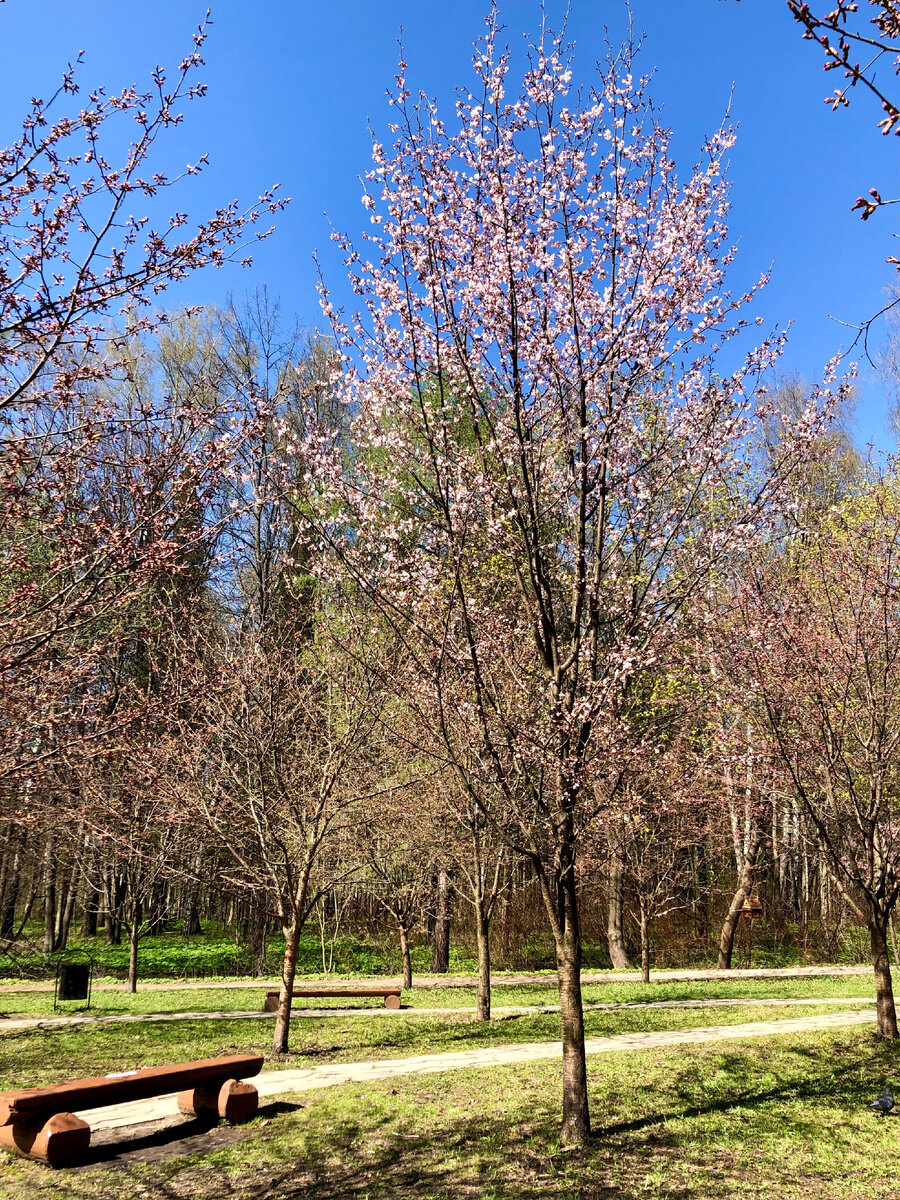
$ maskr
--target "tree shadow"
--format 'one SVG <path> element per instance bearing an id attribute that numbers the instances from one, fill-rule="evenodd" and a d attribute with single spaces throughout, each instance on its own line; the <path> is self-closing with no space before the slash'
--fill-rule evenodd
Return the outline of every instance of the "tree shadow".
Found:
<path id="1" fill-rule="evenodd" d="M 778 1100 L 793 1099 L 820 1099 L 822 1092 L 822 1080 L 811 1080 L 804 1084 L 791 1084 L 748 1095 L 737 1090 L 732 1096 L 700 1105 L 694 1105 L 674 1111 L 663 1112 L 633 1120 L 592 1129 L 592 1138 L 596 1140 L 635 1133 L 674 1121 L 685 1119 L 694 1119 L 715 1113 L 727 1112 L 736 1108 L 755 1108 Z M 842 1076 L 849 1078 L 857 1069 L 855 1065 L 832 1073 L 834 1078 Z"/>
<path id="2" fill-rule="evenodd" d="M 134 1190 L 148 1200 L 183 1200 L 209 1195 L 226 1200 L 271 1197 L 280 1200 L 428 1200 L 473 1200 L 487 1193 L 498 1200 L 547 1200 L 577 1195 L 584 1200 L 627 1200 L 644 1193 L 649 1173 L 666 1181 L 654 1193 L 668 1200 L 715 1200 L 727 1192 L 706 1172 L 692 1178 L 699 1128 L 676 1125 L 734 1109 L 755 1110 L 792 1100 L 797 1103 L 776 1113 L 786 1139 L 814 1138 L 832 1143 L 836 1159 L 854 1133 L 844 1121 L 825 1126 L 812 1115 L 818 1104 L 837 1101 L 849 1114 L 858 1111 L 863 1121 L 880 1119 L 864 1109 L 898 1065 L 897 1048 L 872 1046 L 852 1049 L 846 1061 L 830 1048 L 795 1046 L 784 1072 L 775 1061 L 768 1068 L 773 1086 L 759 1088 L 759 1051 L 732 1050 L 715 1056 L 718 1095 L 708 1101 L 698 1099 L 697 1063 L 669 1074 L 660 1090 L 660 1111 L 647 1112 L 653 1103 L 652 1080 L 623 1099 L 604 1086 L 601 1063 L 597 1061 L 592 1088 L 594 1114 L 599 1117 L 605 1104 L 616 1106 L 621 1117 L 636 1106 L 646 1114 L 598 1126 L 588 1146 L 574 1150 L 559 1149 L 557 1097 L 532 1084 L 531 1099 L 508 1112 L 490 1108 L 504 1099 L 486 1097 L 474 1080 L 459 1091 L 427 1128 L 403 1113 L 418 1094 L 398 1079 L 390 1091 L 402 1097 L 395 1105 L 382 1088 L 351 1095 L 356 1085 L 311 1094 L 300 1103 L 275 1102 L 259 1110 L 262 1118 L 278 1117 L 266 1127 L 211 1128 L 186 1119 L 169 1128 L 149 1131 L 126 1143 L 96 1148 L 80 1170 L 94 1169 L 89 1194 L 99 1200 L 116 1200 Z M 769 1164 L 768 1182 L 791 1192 L 807 1183 L 804 1161 L 790 1157 Z M 744 1158 L 730 1168 L 747 1176 L 753 1169 Z M 445 1085 L 434 1076 L 427 1095 L 439 1095 Z M 737 1117 L 733 1131 L 742 1137 Z"/>
<path id="3" fill-rule="evenodd" d="M 228 1126 L 212 1118 L 183 1116 L 173 1116 L 120 1129 L 106 1130 L 93 1134 L 90 1149 L 75 1166 L 64 1168 L 66 1175 L 103 1164 L 159 1163 L 189 1155 L 207 1155 L 221 1148 L 244 1140 L 252 1132 L 253 1126 Z M 266 1119 L 297 1111 L 302 1105 L 279 1100 L 259 1107 L 257 1117 Z"/>

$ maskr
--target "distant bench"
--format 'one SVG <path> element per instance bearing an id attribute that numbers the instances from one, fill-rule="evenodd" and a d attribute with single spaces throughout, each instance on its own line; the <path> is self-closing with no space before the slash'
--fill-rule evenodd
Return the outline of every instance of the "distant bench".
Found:
<path id="1" fill-rule="evenodd" d="M 0 1093 L 0 1147 L 57 1166 L 74 1161 L 90 1148 L 91 1127 L 71 1112 L 145 1099 L 178 1091 L 177 1106 L 184 1113 L 223 1118 L 234 1124 L 251 1119 L 258 1110 L 258 1089 L 244 1080 L 259 1073 L 265 1060 L 260 1056 L 235 1055 L 167 1066 L 141 1069 L 60 1084 Z"/>
<path id="2" fill-rule="evenodd" d="M 400 1008 L 401 987 L 361 987 L 351 988 L 332 987 L 326 988 L 305 987 L 291 991 L 292 998 L 368 997 L 383 997 L 385 1009 L 396 1010 Z M 263 1012 L 276 1012 L 278 1008 L 279 990 L 267 991 Z"/>

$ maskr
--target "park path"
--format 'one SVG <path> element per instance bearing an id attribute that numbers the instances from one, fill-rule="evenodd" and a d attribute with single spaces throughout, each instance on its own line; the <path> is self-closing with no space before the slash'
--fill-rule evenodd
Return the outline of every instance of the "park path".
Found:
<path id="1" fill-rule="evenodd" d="M 123 1023 L 218 1020 L 275 1019 L 276 1013 L 256 1010 L 216 1010 L 199 1012 L 89 1014 L 27 1017 L 0 1017 L 0 1033 L 40 1028 L 75 1027 Z M 875 1004 L 875 1000 L 864 997 L 750 998 L 743 997 L 699 1000 L 641 1001 L 584 1004 L 584 1011 L 615 1011 L 619 1010 L 736 1007 L 775 1007 L 833 1005 L 858 1007 Z M 474 1006 L 453 1008 L 445 1007 L 386 1009 L 382 1008 L 324 1009 L 302 1009 L 295 1006 L 292 1010 L 292 1018 L 341 1018 L 383 1016 L 390 1019 L 407 1016 L 475 1014 Z M 512 1006 L 492 1005 L 492 1015 L 509 1015 L 548 1014 L 558 1012 L 558 1005 L 522 1005 Z"/>
<path id="2" fill-rule="evenodd" d="M 764 979 L 799 978 L 829 976 L 853 976 L 872 973 L 871 965 L 854 965 L 846 966 L 823 965 L 785 968 L 760 968 L 653 970 L 652 982 L 686 982 L 695 980 Z M 174 980 L 139 984 L 140 991 L 207 989 L 267 988 L 280 987 L 280 979 L 250 979 L 245 978 L 230 980 Z M 492 973 L 494 986 L 546 985 L 556 986 L 556 972 L 548 971 L 541 973 Z M 415 978 L 415 987 L 425 989 L 473 987 L 477 985 L 477 975 L 422 975 Z M 582 972 L 582 984 L 641 982 L 639 971 L 593 972 Z M 54 992 L 54 984 L 45 982 L 0 985 L 0 994 L 13 994 L 23 992 Z M 399 976 L 355 977 L 351 979 L 354 986 L 393 987 L 403 984 Z M 311 984 L 333 984 L 338 989 L 345 980 L 333 975 L 328 977 L 313 976 L 303 977 Z M 127 991 L 127 984 L 118 982 L 94 984 L 94 991 Z"/>
<path id="3" fill-rule="evenodd" d="M 517 1044 L 357 1063 L 341 1063 L 278 1071 L 265 1071 L 254 1080 L 262 1099 L 293 1094 L 354 1082 L 364 1083 L 391 1078 L 473 1068 L 481 1068 L 561 1058 L 560 1042 L 518 1043 Z M 586 1050 L 589 1055 L 621 1051 L 637 1051 L 679 1045 L 688 1045 L 736 1039 L 811 1032 L 872 1023 L 873 1013 L 866 1011 L 850 1011 L 785 1020 L 754 1022 L 725 1026 L 697 1027 L 672 1031 L 636 1032 L 586 1040 Z M 178 1115 L 175 1094 L 131 1103 L 85 1111 L 78 1114 L 99 1132 L 170 1119 Z"/>

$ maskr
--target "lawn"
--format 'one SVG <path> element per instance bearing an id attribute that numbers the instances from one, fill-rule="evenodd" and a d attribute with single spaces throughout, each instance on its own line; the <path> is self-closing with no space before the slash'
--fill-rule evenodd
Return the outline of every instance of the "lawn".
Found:
<path id="1" fill-rule="evenodd" d="M 556 1139 L 561 1070 L 555 1061 L 328 1088 L 267 1104 L 251 1125 L 195 1137 L 186 1145 L 163 1135 L 112 1160 L 112 1150 L 100 1151 L 100 1161 L 74 1170 L 55 1172 L 21 1160 L 10 1160 L 0 1173 L 1 1200 L 37 1197 L 48 1200 L 203 1200 L 214 1197 L 242 1200 L 375 1200 L 398 1197 L 419 1200 L 563 1200 L 628 1200 L 645 1195 L 672 1200 L 743 1200 L 767 1194 L 782 1200 L 889 1200 L 900 1195 L 895 1172 L 900 1120 L 868 1113 L 865 1105 L 900 1073 L 900 1047 L 877 1041 L 866 1029 L 610 1055 L 590 1060 L 590 1089 L 595 1135 L 586 1149 L 565 1150 Z"/>
<path id="2" fill-rule="evenodd" d="M 870 974 L 841 977 L 806 977 L 769 980 L 738 978 L 726 980 L 652 983 L 648 985 L 618 981 L 613 976 L 609 982 L 583 985 L 585 1004 L 742 998 L 874 997 L 874 981 Z M 133 995 L 119 991 L 94 990 L 90 1012 L 95 1015 L 134 1012 L 163 1012 L 250 1011 L 261 1010 L 266 987 L 258 983 L 236 984 L 232 987 L 141 989 Z M 406 989 L 402 997 L 403 1006 L 416 1009 L 439 1008 L 475 1008 L 475 989 L 470 987 Z M 550 1005 L 558 1003 L 558 992 L 551 979 L 544 985 L 508 985 L 498 982 L 492 991 L 493 1006 Z M 0 993 L 0 1012 L 7 1016 L 52 1015 L 53 992 Z M 384 1009 L 381 1001 L 334 999 L 308 999 L 295 1001 L 295 1009 L 359 1006 Z M 80 1012 L 81 1005 L 69 1002 L 59 1007 L 59 1015 Z"/>
<path id="3" fill-rule="evenodd" d="M 142 979 L 202 978 L 249 974 L 252 968 L 251 955 L 224 929 L 212 923 L 202 935 L 186 936 L 175 930 L 141 939 L 139 951 L 139 974 Z M 353 976 L 395 974 L 401 970 L 398 948 L 393 938 L 368 940 L 341 933 L 334 945 L 332 971 Z M 24 973 L 35 978 L 54 978 L 54 960 L 37 951 L 44 933 L 40 922 L 32 921 L 25 932 L 26 946 L 17 948 L 14 959 L 0 951 L 0 983 L 14 982 Z M 790 942 L 797 930 L 786 931 L 788 944 L 775 943 L 772 931 L 754 930 L 753 966 L 787 967 L 816 961 Z M 117 946 L 107 945 L 103 937 L 86 939 L 73 933 L 68 948 L 90 951 L 98 976 L 125 978 L 129 953 L 127 939 Z M 554 967 L 553 941 L 545 934 L 536 933 L 517 943 L 512 961 L 495 960 L 495 965 L 528 972 Z M 719 931 L 713 931 L 708 944 L 692 947 L 677 945 L 655 947 L 653 967 L 709 967 L 714 960 Z M 846 963 L 868 962 L 869 945 L 866 931 L 850 926 L 840 947 L 832 947 L 831 960 Z M 300 938 L 298 968 L 304 976 L 323 971 L 322 947 L 316 930 L 309 925 Z M 584 970 L 609 969 L 610 963 L 606 944 L 587 940 L 584 946 Z M 474 972 L 477 968 L 473 951 L 455 941 L 451 945 L 450 972 Z M 283 955 L 283 939 L 275 934 L 269 940 L 262 970 L 278 975 Z M 412 946 L 413 969 L 416 974 L 430 970 L 432 947 L 423 940 Z M 745 963 L 744 943 L 738 945 L 735 966 Z"/>
<path id="4" fill-rule="evenodd" d="M 0 1089 L 38 1085 L 79 1077 L 202 1058 L 225 1053 L 269 1053 L 273 1023 L 256 1018 L 135 1023 L 9 1031 L 0 1038 Z M 508 1014 L 483 1024 L 467 1013 L 428 1016 L 422 1015 L 338 1017 L 294 1022 L 291 1035 L 291 1053 L 267 1064 L 268 1069 L 335 1062 L 352 1062 L 559 1039 L 559 1021 L 556 1013 Z M 657 1009 L 648 1007 L 586 1012 L 585 1024 L 587 1037 L 608 1037 L 616 1034 L 796 1018 L 834 1012 L 835 1005 L 813 1005 L 797 1008 L 775 1006 Z"/>

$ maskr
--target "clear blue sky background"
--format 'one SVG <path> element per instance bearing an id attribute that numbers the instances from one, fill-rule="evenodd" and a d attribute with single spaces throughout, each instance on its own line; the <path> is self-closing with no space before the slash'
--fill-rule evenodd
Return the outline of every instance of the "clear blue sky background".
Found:
<path id="1" fill-rule="evenodd" d="M 370 141 L 367 123 L 387 142 L 385 90 L 394 75 L 401 26 L 411 82 L 449 104 L 456 86 L 470 81 L 471 44 L 480 33 L 488 0 L 316 0 L 216 0 L 206 54 L 209 98 L 190 106 L 184 126 L 163 144 L 160 164 L 171 173 L 207 151 L 211 167 L 182 188 L 177 203 L 196 216 L 235 196 L 248 201 L 275 180 L 294 198 L 274 237 L 257 250 L 253 268 L 205 272 L 169 295 L 168 304 L 221 301 L 229 289 L 238 295 L 264 282 L 303 324 L 320 325 L 312 253 L 317 247 L 338 300 L 348 300 L 339 257 L 328 240 L 331 224 L 354 234 L 367 226 L 357 177 L 368 168 Z M 758 308 L 770 324 L 794 323 L 785 368 L 816 379 L 824 362 L 851 337 L 831 317 L 854 323 L 878 310 L 895 275 L 883 259 L 900 251 L 894 236 L 899 209 L 886 209 L 864 224 L 848 211 L 857 195 L 876 185 L 886 197 L 899 194 L 898 143 L 876 133 L 876 109 L 860 94 L 849 111 L 832 114 L 821 100 L 835 77 L 823 74 L 819 51 L 803 39 L 781 0 L 631 0 L 635 25 L 645 31 L 644 66 L 656 70 L 653 93 L 675 135 L 676 158 L 687 170 L 705 133 L 719 125 L 734 84 L 733 114 L 741 128 L 730 171 L 733 187 L 732 232 L 742 248 L 733 281 L 737 288 L 772 264 L 774 277 Z M 49 95 L 66 63 L 81 49 L 86 50 L 83 85 L 144 83 L 154 65 L 177 65 L 206 6 L 189 0 L 80 0 L 8 0 L 0 6 L 0 140 L 14 137 L 30 96 Z M 605 26 L 616 41 L 626 26 L 623 0 L 573 0 L 568 30 L 577 45 L 576 75 L 585 79 L 603 50 Z M 855 434 L 860 444 L 894 445 L 884 426 L 885 403 L 880 383 L 863 368 Z M 537 0 L 506 0 L 501 9 L 511 46 L 521 46 L 523 33 L 539 26 Z M 546 0 L 551 19 L 565 11 L 561 0 Z"/>

